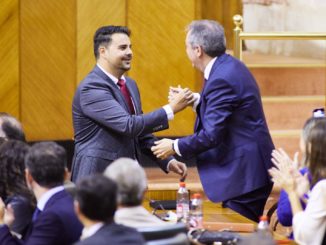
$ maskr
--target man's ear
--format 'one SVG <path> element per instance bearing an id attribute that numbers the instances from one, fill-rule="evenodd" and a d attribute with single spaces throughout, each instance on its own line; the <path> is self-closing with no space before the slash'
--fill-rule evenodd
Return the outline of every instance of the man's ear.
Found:
<path id="1" fill-rule="evenodd" d="M 26 183 L 29 188 L 31 188 L 31 186 L 34 181 L 34 180 L 32 176 L 30 173 L 30 172 L 26 167 L 25 172 L 25 177 Z"/>
<path id="2" fill-rule="evenodd" d="M 201 46 L 197 45 L 194 47 L 194 49 L 195 53 L 198 58 L 202 56 L 203 54 L 203 48 Z"/>
<path id="3" fill-rule="evenodd" d="M 79 215 L 81 214 L 79 202 L 76 200 L 74 200 L 74 209 L 76 214 Z"/>

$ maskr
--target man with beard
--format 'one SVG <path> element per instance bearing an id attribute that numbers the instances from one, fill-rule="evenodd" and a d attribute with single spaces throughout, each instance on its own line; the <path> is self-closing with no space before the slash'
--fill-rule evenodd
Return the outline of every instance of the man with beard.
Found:
<path id="1" fill-rule="evenodd" d="M 139 160 L 141 153 L 148 155 L 166 172 L 172 171 L 185 178 L 187 171 L 186 165 L 172 158 L 164 160 L 158 160 L 152 153 L 150 149 L 156 139 L 151 133 L 168 128 L 168 120 L 173 119 L 174 114 L 185 108 L 188 104 L 192 103 L 193 96 L 189 89 L 183 89 L 173 101 L 161 108 L 146 114 L 142 113 L 139 90 L 135 81 L 123 75 L 131 68 L 132 53 L 129 28 L 121 26 L 105 26 L 98 29 L 94 36 L 94 52 L 97 63 L 95 67 L 79 85 L 73 100 L 73 120 L 75 143 L 75 149 L 72 170 L 72 181 L 91 174 L 103 172 L 112 161 L 121 157 L 127 157 Z"/>

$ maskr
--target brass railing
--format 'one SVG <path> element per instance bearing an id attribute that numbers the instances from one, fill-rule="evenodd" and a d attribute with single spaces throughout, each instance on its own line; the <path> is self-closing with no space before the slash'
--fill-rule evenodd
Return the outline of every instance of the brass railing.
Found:
<path id="1" fill-rule="evenodd" d="M 233 20 L 235 25 L 234 34 L 234 40 L 233 55 L 242 61 L 242 41 L 245 40 L 326 40 L 326 33 L 321 33 L 317 32 L 311 33 L 289 32 L 281 32 L 259 33 L 253 33 L 255 32 L 249 33 L 243 32 L 241 27 L 243 23 L 243 19 L 241 15 L 234 15 Z M 312 67 L 326 66 L 326 64 L 319 65 L 317 64 L 313 64 Z M 309 67 L 309 64 L 305 65 Z"/>

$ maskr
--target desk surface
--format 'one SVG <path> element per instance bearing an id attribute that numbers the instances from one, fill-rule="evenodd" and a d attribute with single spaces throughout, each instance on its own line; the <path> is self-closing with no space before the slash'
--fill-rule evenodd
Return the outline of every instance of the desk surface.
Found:
<path id="1" fill-rule="evenodd" d="M 230 230 L 240 232 L 254 232 L 256 225 L 256 223 L 244 217 L 232 210 L 228 208 L 223 208 L 220 203 L 213 203 L 207 200 L 203 202 L 203 214 L 204 212 L 203 222 L 204 228 L 211 230 Z M 148 202 L 144 202 L 143 206 L 150 211 L 154 210 L 149 206 Z"/>

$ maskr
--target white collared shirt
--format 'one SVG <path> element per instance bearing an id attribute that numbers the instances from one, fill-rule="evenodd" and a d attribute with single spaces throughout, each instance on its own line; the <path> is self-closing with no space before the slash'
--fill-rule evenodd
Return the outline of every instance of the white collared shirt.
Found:
<path id="1" fill-rule="evenodd" d="M 83 240 L 87 238 L 92 236 L 93 235 L 100 229 L 104 226 L 104 223 L 102 222 L 98 222 L 100 223 L 97 223 L 88 227 L 84 227 L 82 231 L 82 236 L 81 234 L 80 240 Z"/>
<path id="2" fill-rule="evenodd" d="M 49 199 L 57 193 L 65 189 L 64 188 L 63 186 L 59 186 L 57 187 L 51 188 L 51 189 L 44 193 L 38 201 L 37 204 L 37 208 L 41 211 L 43 211 L 45 206 Z"/>
<path id="3" fill-rule="evenodd" d="M 167 115 L 168 120 L 173 120 L 174 118 L 174 114 L 170 105 L 167 105 L 163 106 L 163 108 L 165 111 Z M 97 65 L 101 71 L 103 71 L 117 86 L 119 88 L 118 84 L 117 84 L 119 80 L 119 79 L 114 76 L 106 71 L 105 71 L 103 67 L 101 67 L 98 63 Z M 122 77 L 120 79 L 124 80 L 126 83 L 126 80 L 124 76 L 120 76 Z M 133 100 L 131 97 L 134 108 L 135 110 L 135 105 Z"/>

